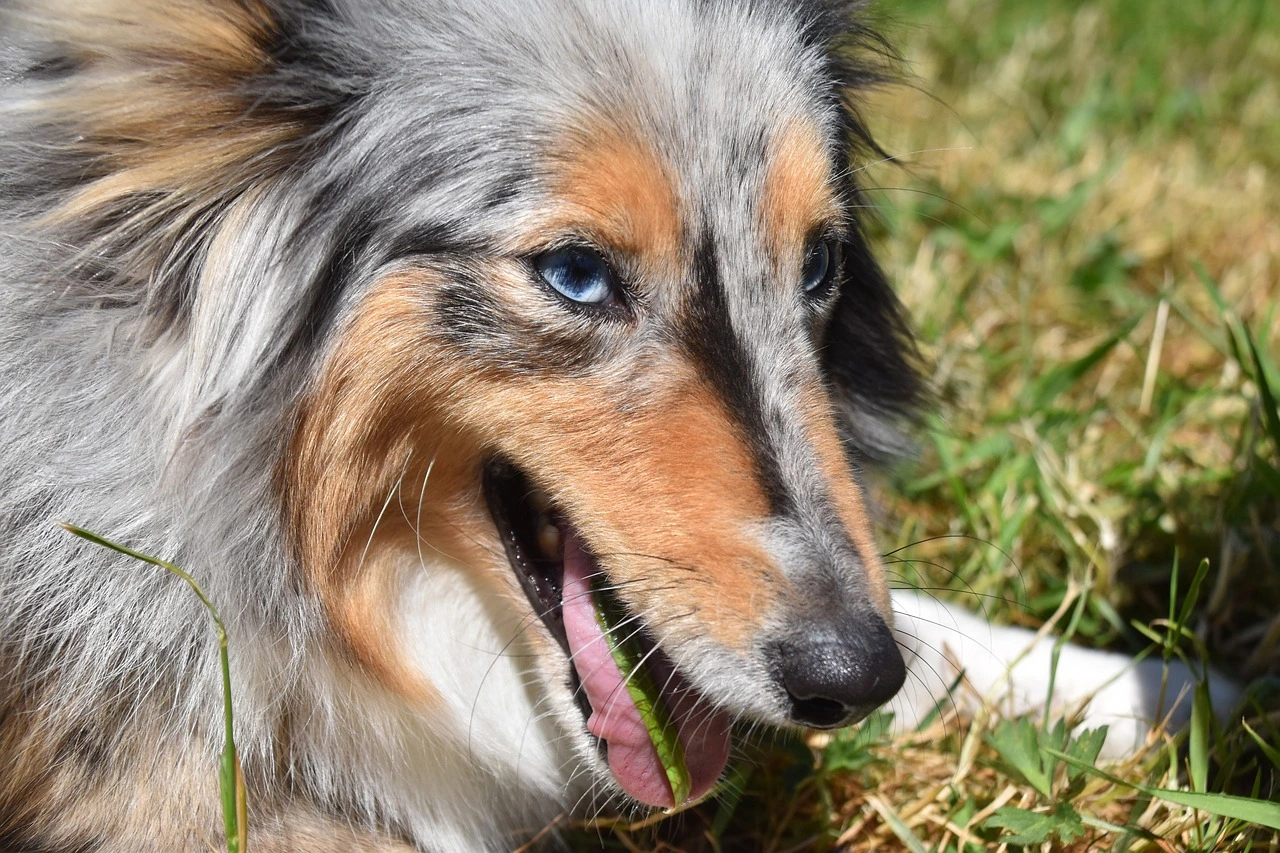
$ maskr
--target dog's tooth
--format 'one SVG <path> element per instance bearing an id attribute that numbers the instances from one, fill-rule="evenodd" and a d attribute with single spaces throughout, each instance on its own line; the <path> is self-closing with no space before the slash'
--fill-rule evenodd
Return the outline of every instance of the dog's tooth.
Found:
<path id="1" fill-rule="evenodd" d="M 559 559 L 561 555 L 561 547 L 562 543 L 560 529 L 552 523 L 543 523 L 538 530 L 537 536 L 539 545 L 544 557 L 551 559 Z"/>

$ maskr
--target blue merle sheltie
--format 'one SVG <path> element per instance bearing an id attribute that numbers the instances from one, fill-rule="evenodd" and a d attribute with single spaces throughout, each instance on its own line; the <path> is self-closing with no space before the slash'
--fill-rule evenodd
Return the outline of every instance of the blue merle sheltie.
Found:
<path id="1" fill-rule="evenodd" d="M 882 78 L 885 53 L 856 2 L 796 0 L 0 0 L 0 849 L 25 851 L 210 850 L 222 843 L 216 772 L 222 714 L 215 637 L 195 596 L 171 578 L 67 535 L 51 523 L 62 518 L 188 568 L 226 618 L 254 851 L 502 849 L 566 810 L 680 806 L 617 662 L 604 645 L 604 608 L 633 640 L 681 744 L 690 783 L 680 799 L 702 798 L 724 774 L 734 723 L 827 728 L 851 724 L 894 697 L 917 665 L 900 710 L 930 702 L 960 668 L 983 685 L 1005 676 L 1004 636 L 978 623 L 980 652 L 936 635 L 965 617 L 889 591 L 873 535 L 861 472 L 902 447 L 902 426 L 926 394 L 906 321 L 864 238 L 858 172 L 875 148 L 858 114 L 859 95 Z M 1119 670 L 1121 717 L 1139 692 Z"/>

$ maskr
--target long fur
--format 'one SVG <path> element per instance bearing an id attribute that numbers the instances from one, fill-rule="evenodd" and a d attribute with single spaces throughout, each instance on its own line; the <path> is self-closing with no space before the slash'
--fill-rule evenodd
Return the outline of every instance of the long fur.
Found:
<path id="1" fill-rule="evenodd" d="M 792 625 L 827 589 L 889 608 L 851 469 L 901 448 L 900 425 L 922 394 L 903 314 L 860 234 L 847 144 L 870 142 L 856 112 L 859 89 L 878 80 L 880 50 L 855 4 L 775 0 L 328 0 L 122 0 L 9 2 L 0 4 L 0 467 L 0 848 L 23 850 L 210 849 L 220 836 L 213 758 L 221 747 L 215 640 L 197 600 L 171 579 L 68 536 L 51 523 L 62 518 L 186 567 L 199 577 L 230 627 L 237 734 L 250 789 L 254 850 L 499 849 L 565 809 L 598 807 L 616 794 L 584 735 L 563 676 L 565 663 L 516 585 L 479 496 L 480 461 L 495 449 L 547 474 L 546 487 L 604 541 L 629 542 L 615 513 L 644 515 L 655 540 L 709 554 L 701 581 L 620 556 L 608 567 L 628 604 L 656 625 L 670 655 L 713 700 L 749 720 L 785 722 L 753 638 Z M 527 262 L 568 220 L 644 243 L 631 276 L 650 301 L 634 309 L 677 318 L 636 337 L 576 314 L 529 284 Z M 807 234 L 764 252 L 755 216 L 810 216 L 802 186 L 811 160 L 823 164 L 811 194 L 827 196 L 845 248 L 842 290 L 811 324 L 784 287 L 765 299 Z M 749 555 L 723 519 L 753 461 L 773 479 L 775 520 Z M 705 489 L 702 526 L 635 496 L 647 488 L 682 501 Z M 674 304 L 655 281 L 721 281 L 717 297 Z M 621 395 L 599 413 L 568 385 L 580 380 Z M 759 559 L 764 581 L 730 573 Z M 679 609 L 704 594 L 699 623 Z M 625 467 L 632 455 L 671 470 Z"/>

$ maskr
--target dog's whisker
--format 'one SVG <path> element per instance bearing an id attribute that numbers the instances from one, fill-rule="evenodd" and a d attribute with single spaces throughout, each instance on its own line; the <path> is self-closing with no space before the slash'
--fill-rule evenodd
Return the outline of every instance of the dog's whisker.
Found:
<path id="1" fill-rule="evenodd" d="M 398 493 L 412 454 L 412 448 L 407 455 L 399 476 L 392 485 L 370 529 L 368 539 L 362 551 L 357 566 L 357 570 L 362 569 L 376 534 L 377 529 L 385 515 L 386 511 L 392 500 Z"/>
<path id="2" fill-rule="evenodd" d="M 920 538 L 892 550 L 885 552 L 880 556 L 887 558 L 897 555 L 908 549 L 940 541 L 957 540 L 969 542 L 982 545 L 999 553 L 1013 569 L 1019 580 L 1023 581 L 1025 594 L 1025 575 L 1023 569 L 1010 553 L 996 543 L 984 538 L 965 533 L 945 533 Z"/>
<path id="3" fill-rule="evenodd" d="M 427 572 L 425 556 L 422 549 L 423 543 L 423 537 L 421 533 L 422 513 L 428 482 L 435 465 L 436 458 L 434 455 L 429 461 L 423 476 L 419 492 L 415 518 L 412 526 L 420 570 Z"/>
<path id="4" fill-rule="evenodd" d="M 842 171 L 840 176 L 846 178 L 851 177 L 879 165 L 898 162 L 907 158 L 922 154 L 955 152 L 960 151 L 971 151 L 973 146 L 946 146 L 942 147 L 931 147 L 917 149 L 863 163 L 855 167 L 851 167 Z"/>

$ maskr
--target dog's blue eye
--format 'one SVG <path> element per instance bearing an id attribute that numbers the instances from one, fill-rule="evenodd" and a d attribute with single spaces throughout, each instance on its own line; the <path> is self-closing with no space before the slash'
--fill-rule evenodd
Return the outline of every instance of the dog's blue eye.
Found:
<path id="1" fill-rule="evenodd" d="M 603 257 L 598 252 L 585 247 L 573 246 L 547 252 L 535 259 L 535 268 L 544 281 L 561 294 L 575 302 L 600 305 L 606 304 L 616 296 L 616 282 L 612 271 Z"/>
<path id="2" fill-rule="evenodd" d="M 823 289 L 831 280 L 835 273 L 838 248 L 833 240 L 824 240 L 814 245 L 810 250 L 804 261 L 802 272 L 802 286 L 806 293 L 815 293 Z"/>

